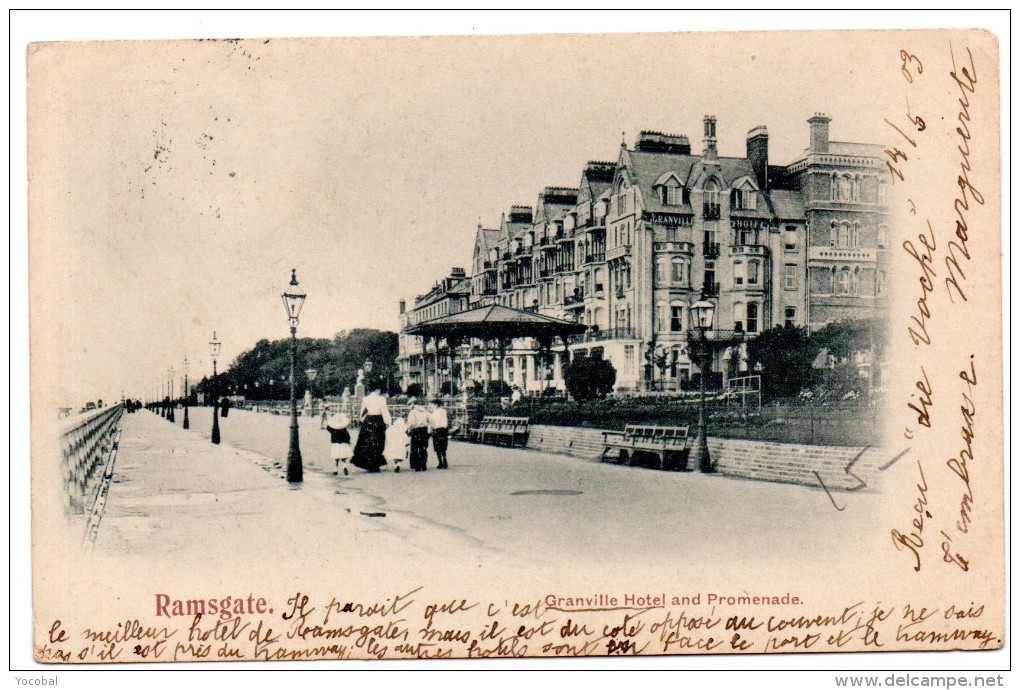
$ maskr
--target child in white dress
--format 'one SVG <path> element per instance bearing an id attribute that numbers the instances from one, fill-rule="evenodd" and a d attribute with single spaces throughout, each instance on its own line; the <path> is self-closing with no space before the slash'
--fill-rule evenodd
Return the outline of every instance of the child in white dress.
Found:
<path id="1" fill-rule="evenodd" d="M 404 419 L 397 417 L 387 430 L 385 437 L 384 456 L 387 461 L 394 463 L 394 471 L 399 473 L 401 469 L 401 464 L 407 457 L 409 438 L 407 434 L 407 427 Z"/>

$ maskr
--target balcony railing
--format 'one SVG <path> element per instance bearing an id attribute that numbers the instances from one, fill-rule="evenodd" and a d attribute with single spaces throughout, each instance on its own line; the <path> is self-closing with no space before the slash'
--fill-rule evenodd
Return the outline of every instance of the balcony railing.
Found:
<path id="1" fill-rule="evenodd" d="M 583 260 L 583 264 L 602 263 L 606 261 L 605 253 L 603 251 L 585 255 Z"/>
<path id="2" fill-rule="evenodd" d="M 717 282 L 709 283 L 707 282 L 702 284 L 702 291 L 706 297 L 713 296 L 718 296 L 720 289 L 720 284 Z"/>
<path id="3" fill-rule="evenodd" d="M 579 290 L 580 291 L 576 291 L 571 295 L 567 295 L 564 300 L 564 306 L 567 307 L 583 305 L 584 299 L 584 292 Z"/>
<path id="4" fill-rule="evenodd" d="M 703 219 L 708 220 L 716 220 L 720 218 L 721 214 L 721 206 L 717 203 L 703 203 Z"/>
<path id="5" fill-rule="evenodd" d="M 611 340 L 637 340 L 636 330 L 632 328 L 615 328 L 603 329 L 593 328 L 582 334 L 573 335 L 568 337 L 568 343 L 573 344 L 577 344 L 587 342 L 595 342 Z"/>
<path id="6" fill-rule="evenodd" d="M 720 253 L 720 243 L 705 243 L 703 246 L 703 256 L 707 258 L 715 258 L 719 257 Z"/>
<path id="7" fill-rule="evenodd" d="M 740 244 L 730 247 L 730 251 L 731 255 L 740 255 L 763 256 L 767 255 L 767 247 L 763 245 Z"/>

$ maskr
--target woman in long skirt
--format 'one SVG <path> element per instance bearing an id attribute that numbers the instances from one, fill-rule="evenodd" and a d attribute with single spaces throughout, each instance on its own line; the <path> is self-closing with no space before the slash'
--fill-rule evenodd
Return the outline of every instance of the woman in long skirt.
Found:
<path id="1" fill-rule="evenodd" d="M 378 472 L 386 463 L 383 453 L 385 445 L 385 432 L 391 421 L 385 398 L 381 394 L 381 387 L 375 387 L 362 401 L 360 414 L 361 426 L 351 462 L 355 466 L 370 472 Z"/>

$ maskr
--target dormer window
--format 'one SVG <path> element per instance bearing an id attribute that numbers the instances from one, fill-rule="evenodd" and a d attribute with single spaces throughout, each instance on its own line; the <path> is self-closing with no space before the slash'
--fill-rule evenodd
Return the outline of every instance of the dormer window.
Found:
<path id="1" fill-rule="evenodd" d="M 733 208 L 740 210 L 752 210 L 756 209 L 757 203 L 757 194 L 755 190 L 749 189 L 734 190 L 733 197 Z"/>

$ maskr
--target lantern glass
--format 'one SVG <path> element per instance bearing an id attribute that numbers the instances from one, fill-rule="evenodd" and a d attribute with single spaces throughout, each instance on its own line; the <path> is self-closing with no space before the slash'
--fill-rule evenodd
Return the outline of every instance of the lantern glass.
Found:
<path id="1" fill-rule="evenodd" d="M 714 313 L 714 305 L 710 302 L 706 300 L 700 300 L 691 306 L 691 312 L 695 327 L 704 330 L 708 330 L 712 328 Z"/>
<path id="2" fill-rule="evenodd" d="M 215 332 L 214 332 L 212 340 L 209 342 L 210 352 L 213 359 L 217 358 L 220 352 L 221 347 L 221 343 L 218 339 Z"/>
<path id="3" fill-rule="evenodd" d="M 307 294 L 299 287 L 296 277 L 296 269 L 292 269 L 292 278 L 287 290 L 282 295 L 285 306 L 287 310 L 289 320 L 291 321 L 292 325 L 296 325 L 301 310 Z"/>
<path id="4" fill-rule="evenodd" d="M 317 373 L 317 369 L 311 368 L 305 371 L 307 377 L 310 382 L 315 380 Z"/>

